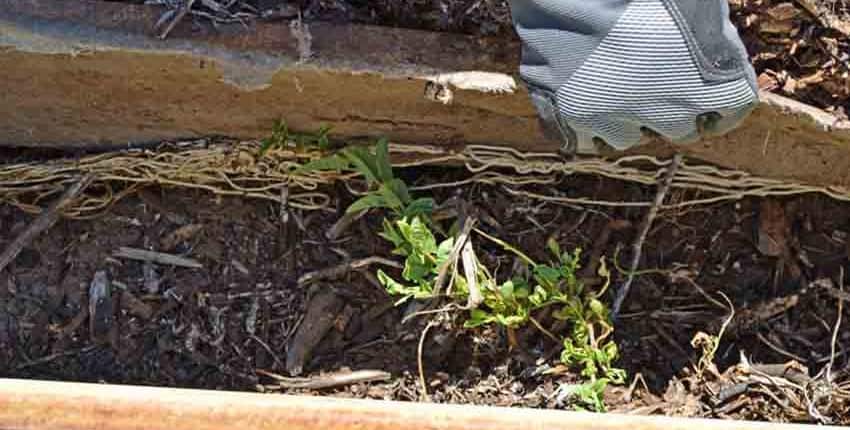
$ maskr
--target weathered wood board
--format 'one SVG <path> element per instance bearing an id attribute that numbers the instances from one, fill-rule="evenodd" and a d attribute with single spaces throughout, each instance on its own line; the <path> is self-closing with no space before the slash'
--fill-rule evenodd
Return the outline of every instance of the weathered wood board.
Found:
<path id="1" fill-rule="evenodd" d="M 155 37 L 154 25 L 163 9 L 94 0 L 0 0 L 0 146 L 75 148 L 119 148 L 163 140 L 218 135 L 249 139 L 266 136 L 275 120 L 284 119 L 292 129 L 308 131 L 328 124 L 337 138 L 388 137 L 394 141 L 458 147 L 467 144 L 507 145 L 525 150 L 555 151 L 560 143 L 544 139 L 523 89 L 499 94 L 459 89 L 451 104 L 438 103 L 423 97 L 428 76 L 479 70 L 512 76 L 520 57 L 517 40 L 482 39 L 459 35 L 357 25 L 303 24 L 287 21 L 198 29 L 187 22 L 177 26 L 165 41 Z M 681 148 L 689 155 L 722 166 L 745 170 L 754 174 L 822 185 L 850 185 L 850 125 L 820 110 L 778 96 L 765 94 L 762 105 L 737 132 Z M 631 152 L 661 154 L 671 151 L 669 146 L 655 141 Z"/>

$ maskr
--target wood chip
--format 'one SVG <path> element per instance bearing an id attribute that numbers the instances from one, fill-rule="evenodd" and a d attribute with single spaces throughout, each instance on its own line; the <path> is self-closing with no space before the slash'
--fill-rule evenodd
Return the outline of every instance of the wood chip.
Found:
<path id="1" fill-rule="evenodd" d="M 36 218 L 30 225 L 9 244 L 0 256 L 0 272 L 19 255 L 19 253 L 43 232 L 49 229 L 60 217 L 64 208 L 68 206 L 94 179 L 94 174 L 89 174 L 67 188 L 65 192 Z"/>
<path id="2" fill-rule="evenodd" d="M 786 256 L 790 254 L 789 245 L 789 241 L 791 234 L 791 227 L 785 213 L 784 207 L 781 202 L 773 199 L 766 199 L 760 202 L 759 211 L 757 238 L 757 248 L 764 255 L 774 257 Z"/>
<path id="3" fill-rule="evenodd" d="M 95 340 L 99 340 L 105 337 L 112 325 L 113 315 L 111 292 L 112 288 L 106 271 L 97 271 L 94 276 L 89 288 L 89 299 L 88 303 L 89 317 L 89 330 L 91 339 Z"/>
<path id="4" fill-rule="evenodd" d="M 289 378 L 266 371 L 257 369 L 257 373 L 273 378 L 278 384 L 267 386 L 264 388 L 279 389 L 305 389 L 316 390 L 332 388 L 356 384 L 361 383 L 387 381 L 391 379 L 391 375 L 387 372 L 376 370 L 365 370 L 316 376 L 311 378 Z"/>
<path id="5" fill-rule="evenodd" d="M 341 298 L 328 289 L 324 289 L 313 297 L 309 303 L 303 320 L 299 326 L 288 348 L 286 360 L 286 369 L 293 377 L 301 374 L 305 365 L 309 362 L 314 349 L 333 326 L 345 303 Z"/>
<path id="6" fill-rule="evenodd" d="M 138 298 L 128 290 L 123 290 L 121 296 L 121 306 L 131 314 L 144 320 L 149 320 L 153 314 L 153 308 L 143 301 Z"/>
<path id="7" fill-rule="evenodd" d="M 204 226 L 201 224 L 189 224 L 178 228 L 167 235 L 160 242 L 160 248 L 165 251 L 170 251 L 176 248 L 181 243 L 189 240 L 202 230 Z"/>
<path id="8" fill-rule="evenodd" d="M 180 267 L 202 269 L 203 265 L 196 260 L 171 254 L 157 252 L 134 248 L 122 247 L 113 253 L 115 257 L 141 261 L 146 261 L 162 265 L 168 265 Z"/>

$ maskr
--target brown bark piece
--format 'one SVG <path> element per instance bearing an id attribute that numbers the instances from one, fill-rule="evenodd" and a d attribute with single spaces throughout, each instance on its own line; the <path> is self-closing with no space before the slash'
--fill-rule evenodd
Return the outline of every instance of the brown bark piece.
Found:
<path id="1" fill-rule="evenodd" d="M 307 306 L 306 313 L 289 346 L 286 359 L 286 369 L 291 375 L 296 376 L 302 373 L 304 367 L 312 357 L 312 352 L 329 330 L 333 327 L 338 315 L 342 310 L 345 303 L 341 298 L 329 290 L 325 290 L 313 296 Z"/>
<path id="2" fill-rule="evenodd" d="M 791 228 L 782 203 L 771 199 L 766 199 L 761 202 L 759 209 L 759 213 L 757 239 L 757 246 L 759 251 L 764 255 L 774 257 L 783 257 L 790 254 L 789 241 L 791 234 Z"/>

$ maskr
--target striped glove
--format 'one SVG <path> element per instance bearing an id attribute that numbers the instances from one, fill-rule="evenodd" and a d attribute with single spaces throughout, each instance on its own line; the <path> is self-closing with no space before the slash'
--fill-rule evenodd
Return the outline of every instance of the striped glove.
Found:
<path id="1" fill-rule="evenodd" d="M 637 144 L 644 133 L 655 134 L 678 143 L 694 142 L 706 134 L 722 134 L 736 127 L 758 103 L 755 75 L 742 42 L 730 20 L 727 0 L 510 0 L 514 24 L 523 44 L 521 74 L 548 135 L 564 140 L 566 152 L 594 153 L 605 143 L 621 151 Z"/>

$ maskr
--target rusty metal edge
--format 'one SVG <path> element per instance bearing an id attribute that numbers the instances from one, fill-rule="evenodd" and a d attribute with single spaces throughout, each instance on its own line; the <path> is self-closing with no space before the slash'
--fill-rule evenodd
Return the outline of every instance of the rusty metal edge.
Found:
<path id="1" fill-rule="evenodd" d="M 753 422 L 587 413 L 532 409 L 359 400 L 306 396 L 294 396 L 166 388 L 5 379 L 0 379 L 0 430 L 81 430 L 85 429 L 118 430 L 164 429 L 173 430 L 267 430 L 276 429 L 299 430 L 477 430 L 481 429 L 498 430 L 520 429 L 533 430 L 713 430 L 719 428 L 734 430 L 785 430 L 815 428 L 807 425 L 793 425 Z"/>

